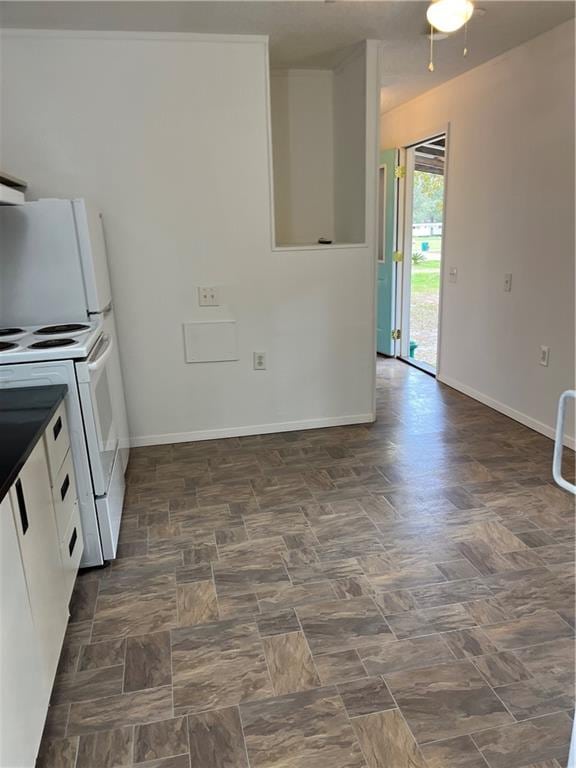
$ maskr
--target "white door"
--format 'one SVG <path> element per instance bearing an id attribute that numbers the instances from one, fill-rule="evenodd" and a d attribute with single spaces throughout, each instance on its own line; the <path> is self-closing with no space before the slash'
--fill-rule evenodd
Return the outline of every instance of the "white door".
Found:
<path id="1" fill-rule="evenodd" d="M 437 373 L 439 354 L 441 290 L 442 284 L 442 249 L 444 225 L 444 181 L 447 135 L 441 134 L 405 148 L 402 219 L 402 256 L 398 271 L 397 327 L 400 332 L 397 354 L 406 361 L 432 374 Z"/>

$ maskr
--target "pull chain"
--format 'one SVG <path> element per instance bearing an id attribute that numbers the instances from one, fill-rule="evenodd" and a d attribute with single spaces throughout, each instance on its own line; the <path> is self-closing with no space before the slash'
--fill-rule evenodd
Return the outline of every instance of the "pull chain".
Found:
<path id="1" fill-rule="evenodd" d="M 464 42 L 463 57 L 467 57 L 468 53 L 468 24 L 467 21 L 464 27 Z"/>
<path id="2" fill-rule="evenodd" d="M 430 59 L 428 69 L 430 72 L 434 72 L 433 48 L 434 38 L 434 28 L 432 24 L 430 27 Z"/>

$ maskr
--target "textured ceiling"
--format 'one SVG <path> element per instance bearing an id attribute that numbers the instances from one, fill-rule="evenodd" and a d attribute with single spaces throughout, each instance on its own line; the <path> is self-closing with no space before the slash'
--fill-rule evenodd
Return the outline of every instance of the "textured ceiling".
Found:
<path id="1" fill-rule="evenodd" d="M 477 1 L 487 12 L 481 17 L 476 15 L 469 24 L 469 57 L 462 58 L 463 37 L 460 32 L 436 44 L 436 71 L 432 74 L 427 71 L 429 41 L 426 36 L 425 11 L 427 3 L 408 0 L 369 2 L 358 0 L 327 2 L 311 0 L 301 2 L 263 1 L 155 2 L 123 1 L 19 2 L 0 2 L 0 23 L 2 27 L 61 29 L 256 34 L 269 34 L 272 67 L 330 68 L 336 66 L 351 46 L 368 37 L 383 41 L 382 86 L 382 109 L 387 110 L 553 27 L 574 16 L 574 3 L 536 0 Z"/>

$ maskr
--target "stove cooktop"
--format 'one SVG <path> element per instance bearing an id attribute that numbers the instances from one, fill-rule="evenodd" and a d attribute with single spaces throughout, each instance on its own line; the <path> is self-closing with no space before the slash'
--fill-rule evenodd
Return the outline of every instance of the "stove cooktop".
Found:
<path id="1" fill-rule="evenodd" d="M 83 359 L 87 357 L 102 334 L 102 324 L 99 320 L 94 322 L 70 323 L 18 327 L 14 326 L 0 328 L 0 365 L 14 363 L 74 359 Z"/>
<path id="2" fill-rule="evenodd" d="M 90 326 L 85 324 L 75 323 L 71 323 L 67 324 L 62 324 L 46 326 L 38 329 L 33 332 L 37 335 L 46 335 L 69 334 L 76 334 L 83 333 L 90 330 Z"/>
<path id="3" fill-rule="evenodd" d="M 68 338 L 52 338 L 30 344 L 27 348 L 34 349 L 46 349 L 64 347 L 72 345 L 78 343 L 76 340 Z"/>

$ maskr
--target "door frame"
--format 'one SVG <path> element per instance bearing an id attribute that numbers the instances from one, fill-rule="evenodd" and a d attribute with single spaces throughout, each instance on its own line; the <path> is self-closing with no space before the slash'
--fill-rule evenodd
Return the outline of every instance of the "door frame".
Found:
<path id="1" fill-rule="evenodd" d="M 449 182 L 450 122 L 434 130 L 418 135 L 400 149 L 400 164 L 406 168 L 405 177 L 399 180 L 398 199 L 397 233 L 398 250 L 403 253 L 403 262 L 397 262 L 396 277 L 396 305 L 395 328 L 402 328 L 402 338 L 395 342 L 395 356 L 440 380 L 442 343 L 442 332 L 444 308 L 444 293 L 446 269 L 447 217 Z M 413 180 L 413 174 L 409 175 L 408 162 L 408 149 L 437 137 L 441 135 L 445 135 L 444 198 L 442 224 L 442 257 L 440 261 L 440 281 L 438 311 L 436 368 L 433 374 L 409 359 L 409 333 L 405 334 L 401 324 L 404 303 L 410 299 L 406 270 L 407 265 L 411 267 L 411 256 L 406 253 L 406 244 L 411 241 L 412 235 L 408 228 L 408 222 L 411 218 L 412 200 L 412 184 L 408 179 Z"/>
<path id="2" fill-rule="evenodd" d="M 378 216 L 377 261 L 376 289 L 377 295 L 376 318 L 377 340 L 376 349 L 377 353 L 389 357 L 395 357 L 395 343 L 391 337 L 396 317 L 395 263 L 392 256 L 397 249 L 397 223 L 398 187 L 395 169 L 398 164 L 398 151 L 395 147 L 380 151 L 380 160 L 378 168 L 378 189 L 379 193 Z M 384 323 L 387 342 L 382 345 L 379 341 L 381 304 L 384 298 L 380 285 L 383 270 L 387 284 L 384 304 L 386 305 L 386 319 Z M 389 160 L 382 162 L 383 152 L 393 153 L 392 165 Z M 392 204 L 392 212 L 390 217 L 388 209 Z M 382 346 L 387 346 L 386 350 L 382 351 Z"/>

